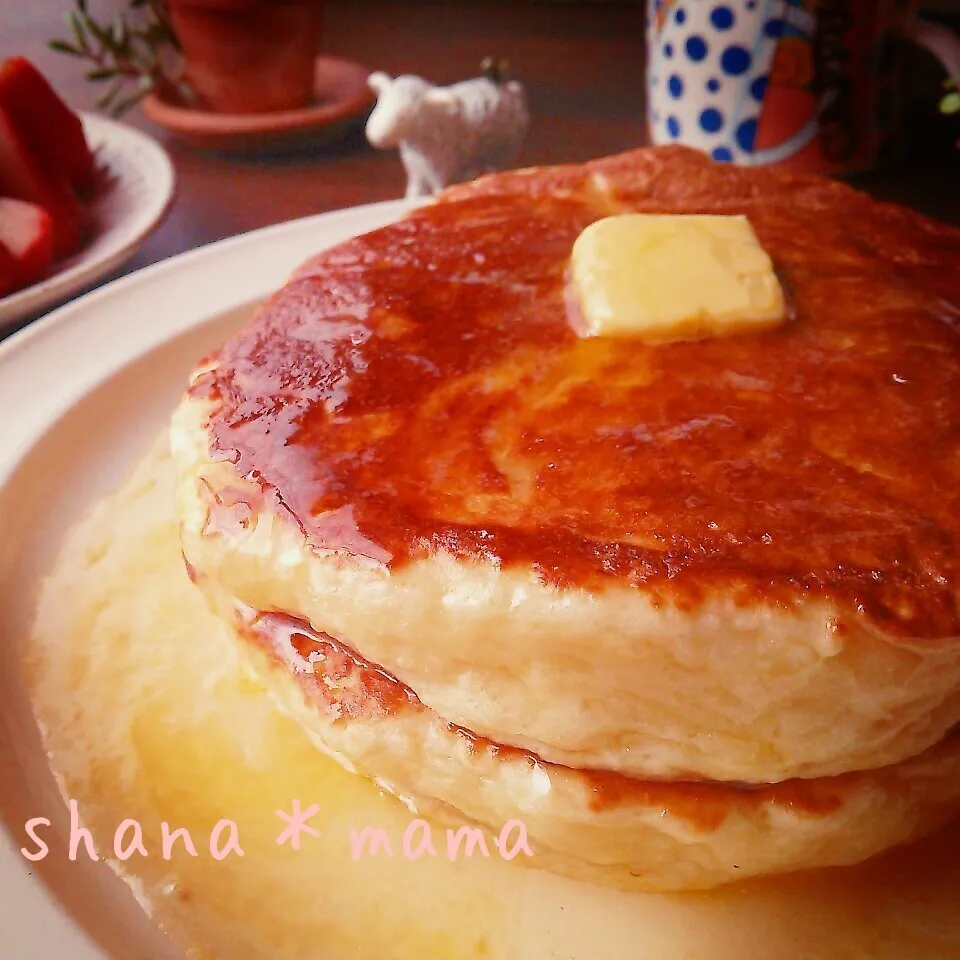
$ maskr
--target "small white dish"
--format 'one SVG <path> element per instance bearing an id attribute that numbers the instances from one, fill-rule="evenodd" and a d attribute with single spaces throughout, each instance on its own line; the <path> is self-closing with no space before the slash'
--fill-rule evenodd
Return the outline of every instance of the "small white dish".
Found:
<path id="1" fill-rule="evenodd" d="M 32 285 L 0 299 L 0 332 L 18 322 L 45 311 L 112 273 L 130 257 L 162 220 L 174 196 L 175 177 L 172 163 L 165 150 L 152 138 L 128 125 L 91 114 L 81 114 L 86 134 L 98 164 L 104 168 L 105 185 L 89 206 L 94 225 L 90 240 L 71 256 L 55 263 L 47 277 Z"/>

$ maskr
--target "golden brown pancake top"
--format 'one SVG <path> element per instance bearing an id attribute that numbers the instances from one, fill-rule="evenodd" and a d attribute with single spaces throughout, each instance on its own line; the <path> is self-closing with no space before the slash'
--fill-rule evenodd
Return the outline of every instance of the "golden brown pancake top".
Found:
<path id="1" fill-rule="evenodd" d="M 212 449 L 282 505 L 317 549 L 337 549 L 393 569 L 442 549 L 462 558 L 528 569 L 559 586 L 628 584 L 658 599 L 691 606 L 717 590 L 746 603 L 823 597 L 899 636 L 929 638 L 960 635 L 957 578 L 960 519 L 960 232 L 902 208 L 880 204 L 838 183 L 790 174 L 715 166 L 690 150 L 657 149 L 531 174 L 508 173 L 459 188 L 402 221 L 340 245 L 308 262 L 194 383 L 194 394 L 216 401 L 210 425 Z M 565 275 L 573 242 L 588 223 L 616 211 L 746 213 L 774 263 L 789 298 L 792 320 L 776 331 L 662 346 L 622 340 L 579 339 L 570 325 Z"/>

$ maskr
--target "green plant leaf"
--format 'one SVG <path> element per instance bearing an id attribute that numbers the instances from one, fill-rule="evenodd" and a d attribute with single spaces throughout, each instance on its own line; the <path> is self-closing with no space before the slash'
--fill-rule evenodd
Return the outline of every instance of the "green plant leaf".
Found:
<path id="1" fill-rule="evenodd" d="M 83 25 L 92 37 L 97 40 L 103 49 L 108 50 L 113 50 L 112 39 L 109 29 L 104 28 L 88 15 L 83 15 Z"/>
<path id="2" fill-rule="evenodd" d="M 120 51 L 127 51 L 129 42 L 129 32 L 127 24 L 122 15 L 118 15 L 112 23 L 111 32 L 113 43 L 116 49 Z"/>
<path id="3" fill-rule="evenodd" d="M 91 70 L 86 75 L 88 80 L 96 82 L 116 77 L 120 73 L 117 67 L 103 67 Z"/>
<path id="4" fill-rule="evenodd" d="M 68 22 L 73 33 L 75 39 L 79 48 L 86 53 L 90 53 L 90 48 L 88 39 L 80 15 L 73 11 L 68 17 Z"/>
<path id="5" fill-rule="evenodd" d="M 954 92 L 944 97 L 940 103 L 940 109 L 943 114 L 950 114 L 960 112 L 960 92 Z"/>
<path id="6" fill-rule="evenodd" d="M 150 91 L 152 84 L 146 86 L 120 101 L 115 105 L 111 111 L 114 117 L 120 117 L 126 113 L 140 102 Z"/>
<path id="7" fill-rule="evenodd" d="M 107 109 L 116 98 L 123 88 L 123 84 L 122 80 L 118 80 L 96 100 L 96 105 L 98 109 Z"/>
<path id="8" fill-rule="evenodd" d="M 84 51 L 62 40 L 56 39 L 49 41 L 48 46 L 51 50 L 77 57 L 85 57 Z"/>

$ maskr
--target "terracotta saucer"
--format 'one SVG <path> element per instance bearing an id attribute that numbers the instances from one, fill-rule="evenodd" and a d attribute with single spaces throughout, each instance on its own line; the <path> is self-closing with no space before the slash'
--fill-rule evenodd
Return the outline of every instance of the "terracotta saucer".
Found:
<path id="1" fill-rule="evenodd" d="M 153 94 L 145 98 L 142 108 L 149 118 L 177 138 L 203 149 L 247 153 L 270 152 L 339 137 L 348 122 L 366 113 L 372 107 L 375 97 L 366 84 L 370 70 L 355 62 L 341 58 L 322 56 L 317 59 L 315 67 L 315 104 L 299 109 L 272 113 L 248 114 L 221 114 L 189 107 L 180 102 Z"/>

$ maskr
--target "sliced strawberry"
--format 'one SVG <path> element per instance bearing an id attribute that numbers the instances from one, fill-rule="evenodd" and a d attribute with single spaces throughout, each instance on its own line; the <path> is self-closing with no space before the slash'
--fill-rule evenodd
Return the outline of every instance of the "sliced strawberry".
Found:
<path id="1" fill-rule="evenodd" d="M 19 130 L 26 144 L 48 171 L 59 174 L 75 189 L 81 188 L 90 180 L 94 165 L 94 158 L 84 133 L 81 119 L 62 100 L 39 71 L 24 57 L 14 57 L 6 60 L 0 68 L 0 109 L 4 110 Z"/>
<path id="2" fill-rule="evenodd" d="M 15 259 L 20 284 L 28 285 L 40 278 L 51 264 L 53 257 L 53 221 L 48 212 L 41 207 L 23 200 L 1 197 L 0 202 L 0 242 Z"/>
<path id="3" fill-rule="evenodd" d="M 45 208 L 53 219 L 54 239 L 54 255 L 59 258 L 70 254 L 77 246 L 85 228 L 87 213 L 63 175 L 49 171 L 29 149 L 19 129 L 4 110 L 0 108 L 0 194 L 31 202 Z"/>
<path id="4" fill-rule="evenodd" d="M 15 258 L 1 242 L 0 244 L 0 297 L 3 297 L 17 289 L 20 285 L 20 281 Z"/>

